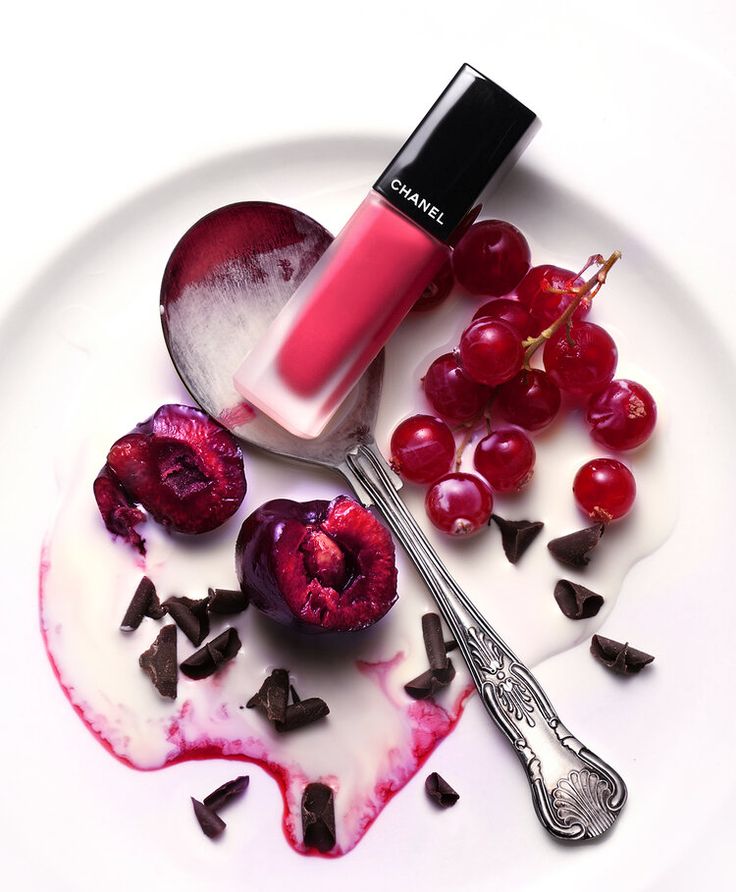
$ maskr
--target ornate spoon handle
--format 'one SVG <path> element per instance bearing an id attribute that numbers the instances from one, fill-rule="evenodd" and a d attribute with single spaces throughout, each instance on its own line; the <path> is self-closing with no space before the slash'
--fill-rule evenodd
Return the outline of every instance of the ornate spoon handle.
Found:
<path id="1" fill-rule="evenodd" d="M 397 493 L 400 483 L 388 466 L 373 441 L 359 446 L 349 453 L 339 469 L 364 504 L 373 504 L 379 509 L 415 564 L 434 597 L 443 616 L 458 643 L 486 709 L 515 749 L 528 778 L 537 815 L 547 831 L 564 841 L 599 837 L 612 826 L 626 801 L 626 786 L 618 773 L 588 749 L 563 725 L 544 692 L 530 671 L 509 648 L 451 576 Z"/>

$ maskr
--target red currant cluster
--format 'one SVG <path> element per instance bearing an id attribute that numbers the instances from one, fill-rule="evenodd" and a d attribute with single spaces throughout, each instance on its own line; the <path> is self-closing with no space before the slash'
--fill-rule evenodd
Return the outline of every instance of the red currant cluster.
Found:
<path id="1" fill-rule="evenodd" d="M 530 267 L 530 248 L 523 234 L 510 223 L 490 219 L 473 225 L 455 248 L 452 258 L 415 307 L 422 311 L 438 305 L 450 292 L 456 280 L 470 294 L 494 298 L 480 307 L 461 336 L 458 348 L 433 360 L 423 380 L 424 393 L 438 417 L 417 414 L 400 422 L 391 439 L 391 462 L 395 470 L 408 481 L 430 485 L 425 502 L 429 518 L 437 528 L 452 535 L 472 535 L 488 522 L 493 506 L 493 492 L 510 493 L 521 490 L 532 477 L 537 453 L 528 432 L 546 428 L 559 413 L 563 395 L 586 406 L 586 419 L 592 438 L 607 449 L 621 451 L 635 448 L 648 440 L 656 421 L 656 405 L 650 393 L 639 383 L 623 379 L 613 380 L 619 354 L 613 339 L 602 327 L 585 320 L 594 298 L 620 254 L 616 252 L 607 260 L 596 254 L 579 273 L 551 265 Z M 573 493 L 580 508 L 593 520 L 606 523 L 624 516 L 633 505 L 637 487 L 630 469 L 615 459 L 599 458 L 582 465 L 573 482 Z M 460 472 L 461 457 L 480 424 L 487 433 L 476 445 L 473 457 L 477 475 Z M 541 346 L 544 369 L 531 367 L 530 361 Z M 458 449 L 451 426 L 465 434 Z M 596 272 L 586 280 L 583 275 L 592 267 Z"/>

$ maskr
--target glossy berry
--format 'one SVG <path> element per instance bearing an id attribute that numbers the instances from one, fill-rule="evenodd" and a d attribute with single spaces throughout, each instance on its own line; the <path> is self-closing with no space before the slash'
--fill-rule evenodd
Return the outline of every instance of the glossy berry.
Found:
<path id="1" fill-rule="evenodd" d="M 478 416 L 490 398 L 491 389 L 471 379 L 460 366 L 454 353 L 446 353 L 434 360 L 431 364 L 423 380 L 424 391 L 431 405 L 437 414 L 449 422 L 455 424 L 470 420 Z"/>
<path id="2" fill-rule="evenodd" d="M 428 415 L 415 415 L 404 420 L 396 428 L 391 439 L 391 466 L 406 480 L 416 483 L 431 483 L 449 470 L 455 455 L 455 441 L 449 428 L 442 420 Z"/>
<path id="3" fill-rule="evenodd" d="M 450 535 L 457 536 L 468 536 L 477 532 L 488 523 L 493 507 L 493 499 L 490 489 L 478 477 L 465 473 L 458 472 L 444 475 L 432 485 L 426 494 L 425 507 L 430 520 L 436 528 Z"/>
<path id="4" fill-rule="evenodd" d="M 473 320 L 483 318 L 500 320 L 509 324 L 517 333 L 520 339 L 525 339 L 532 333 L 533 321 L 526 307 L 517 300 L 505 298 L 497 298 L 481 306 L 473 316 Z"/>
<path id="5" fill-rule="evenodd" d="M 510 379 L 520 370 L 523 358 L 523 351 L 518 333 L 507 323 L 499 320 L 478 319 L 465 329 L 461 337 L 459 349 L 462 367 L 473 380 L 493 387 Z"/>
<path id="6" fill-rule="evenodd" d="M 514 377 L 497 388 L 494 399 L 493 408 L 502 417 L 509 422 L 529 430 L 538 431 L 550 424 L 559 411 L 561 403 L 561 391 L 547 373 L 539 369 L 523 370 Z"/>
<path id="7" fill-rule="evenodd" d="M 521 429 L 508 427 L 493 431 L 479 442 L 475 450 L 474 459 L 475 468 L 487 481 L 493 490 L 499 492 L 515 492 L 524 487 L 532 477 L 536 456 L 535 448 L 530 438 Z"/>
<path id="8" fill-rule="evenodd" d="M 562 294 L 552 293 L 551 289 L 558 291 L 572 286 L 579 287 L 584 284 L 584 280 L 577 276 L 575 272 L 549 264 L 532 267 L 515 290 L 515 295 L 521 303 L 527 307 L 532 319 L 532 334 L 536 335 L 556 321 L 575 297 L 572 293 Z M 586 296 L 581 301 L 573 316 L 573 321 L 580 321 L 590 312 L 591 300 Z"/>
<path id="9" fill-rule="evenodd" d="M 412 309 L 415 311 L 427 311 L 435 308 L 441 304 L 449 295 L 455 283 L 455 278 L 453 272 L 451 259 L 449 257 L 433 280 L 426 288 L 414 305 Z"/>
<path id="10" fill-rule="evenodd" d="M 496 220 L 486 220 L 472 225 L 456 246 L 453 255 L 453 269 L 458 283 L 470 293 L 497 297 L 507 294 L 519 283 L 530 267 L 530 249 L 525 237 L 517 228 L 507 222 Z"/>
<path id="11" fill-rule="evenodd" d="M 636 484 L 633 475 L 626 465 L 614 459 L 599 458 L 588 462 L 580 468 L 575 477 L 573 485 L 573 492 L 578 505 L 585 514 L 595 521 L 605 523 L 621 518 L 629 512 L 634 502 L 636 494 Z"/>
<path id="12" fill-rule="evenodd" d="M 617 364 L 617 348 L 611 336 L 600 326 L 587 322 L 577 322 L 568 329 L 564 326 L 545 344 L 543 358 L 545 369 L 561 390 L 580 396 L 585 396 L 606 386 L 612 380 Z"/>
<path id="13" fill-rule="evenodd" d="M 657 412 L 656 403 L 647 389 L 636 382 L 624 379 L 614 380 L 603 390 L 592 396 L 588 404 L 586 420 L 590 426 L 592 439 L 611 450 L 631 450 L 643 444 L 650 436 L 656 424 Z"/>

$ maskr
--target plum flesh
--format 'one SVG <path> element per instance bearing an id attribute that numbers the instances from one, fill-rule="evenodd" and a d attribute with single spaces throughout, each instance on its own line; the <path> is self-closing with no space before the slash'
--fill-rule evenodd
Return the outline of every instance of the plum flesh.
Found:
<path id="1" fill-rule="evenodd" d="M 241 587 L 253 605 L 277 622 L 298 627 L 304 631 L 354 631 L 368 627 L 383 617 L 397 600 L 397 576 L 394 545 L 390 534 L 368 510 L 342 494 L 330 502 L 319 500 L 301 503 L 286 499 L 271 500 L 258 508 L 243 522 L 236 546 L 236 567 Z"/>
<path id="2" fill-rule="evenodd" d="M 116 535 L 121 535 L 142 552 L 144 544 L 132 526 L 144 519 L 144 515 L 132 506 L 139 503 L 159 523 L 177 532 L 195 534 L 211 531 L 222 524 L 236 512 L 246 493 L 246 483 L 242 453 L 234 437 L 200 410 L 184 405 L 163 405 L 151 416 L 113 444 L 107 456 L 107 463 L 94 483 L 94 493 L 107 528 Z"/>

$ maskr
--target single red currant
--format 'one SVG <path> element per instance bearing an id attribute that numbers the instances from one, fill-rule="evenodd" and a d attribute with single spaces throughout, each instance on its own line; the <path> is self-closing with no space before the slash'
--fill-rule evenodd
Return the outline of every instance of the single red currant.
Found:
<path id="1" fill-rule="evenodd" d="M 573 485 L 573 492 L 578 505 L 585 514 L 595 521 L 605 523 L 621 518 L 629 512 L 634 502 L 636 494 L 636 483 L 633 475 L 627 466 L 617 460 L 605 458 L 599 458 L 588 462 L 580 468 L 575 477 Z"/>
<path id="2" fill-rule="evenodd" d="M 519 283 L 529 268 L 530 260 L 530 251 L 528 243 L 522 233 L 510 223 L 497 220 L 486 220 L 474 224 L 459 241 L 453 253 L 453 267 L 456 278 L 460 285 L 472 294 L 494 296 L 498 297 L 507 294 Z"/>
<path id="3" fill-rule="evenodd" d="M 586 420 L 590 426 L 592 439 L 611 450 L 628 450 L 633 449 L 644 443 L 650 436 L 656 423 L 657 413 L 656 403 L 647 389 L 636 382 L 624 379 L 614 380 L 603 390 L 592 396 L 588 404 Z"/>
<path id="4" fill-rule="evenodd" d="M 471 474 L 456 472 L 442 477 L 431 486 L 426 494 L 425 505 L 428 516 L 433 525 L 443 532 L 456 536 L 467 536 L 475 533 L 488 523 L 493 507 L 493 498 L 490 489 L 477 477 Z"/>
<path id="5" fill-rule="evenodd" d="M 525 339 L 532 333 L 533 323 L 528 310 L 519 301 L 506 298 L 497 298 L 480 307 L 473 317 L 473 321 L 482 318 L 496 319 L 508 323 L 517 333 L 520 339 Z"/>
<path id="6" fill-rule="evenodd" d="M 516 376 L 498 387 L 496 391 L 493 406 L 500 416 L 511 423 L 532 431 L 540 430 L 551 423 L 559 411 L 561 403 L 561 394 L 558 387 L 546 372 L 538 369 L 523 369 Z"/>
<path id="7" fill-rule="evenodd" d="M 391 464 L 394 470 L 406 480 L 416 483 L 431 483 L 449 470 L 455 455 L 455 442 L 451 431 L 443 421 L 428 415 L 415 415 L 406 419 L 399 424 L 392 435 L 390 447 L 391 453 Z"/>
<path id="8" fill-rule="evenodd" d="M 545 369 L 560 389 L 579 396 L 585 396 L 606 386 L 612 380 L 617 364 L 617 348 L 611 336 L 600 326 L 587 322 L 576 322 L 569 329 L 564 325 L 545 345 L 543 355 Z"/>
<path id="9" fill-rule="evenodd" d="M 445 353 L 431 363 L 422 383 L 425 393 L 434 410 L 443 418 L 449 422 L 455 424 L 467 421 L 477 417 L 490 398 L 491 389 L 471 379 L 460 366 L 454 353 Z"/>
<path id="10" fill-rule="evenodd" d="M 507 323 L 499 320 L 478 319 L 470 324 L 462 334 L 459 348 L 462 367 L 472 379 L 488 386 L 494 386 L 510 379 L 521 369 L 523 358 L 523 351 L 518 333 Z"/>
<path id="11" fill-rule="evenodd" d="M 440 305 L 448 296 L 452 290 L 455 282 L 451 260 L 449 257 L 439 271 L 432 282 L 427 286 L 422 294 L 413 306 L 412 310 L 421 312 L 433 309 Z"/>
<path id="12" fill-rule="evenodd" d="M 532 335 L 536 335 L 554 323 L 575 298 L 574 293 L 555 293 L 571 287 L 579 287 L 585 284 L 584 280 L 573 271 L 552 265 L 546 264 L 531 268 L 515 290 L 514 295 L 529 310 L 532 320 Z M 573 314 L 573 321 L 580 321 L 590 312 L 591 304 L 590 297 L 584 296 Z"/>
<path id="13" fill-rule="evenodd" d="M 535 448 L 530 438 L 521 429 L 508 427 L 495 430 L 479 442 L 474 453 L 474 463 L 477 470 L 487 481 L 493 490 L 499 492 L 516 492 L 523 488 L 532 477 L 536 456 Z"/>

